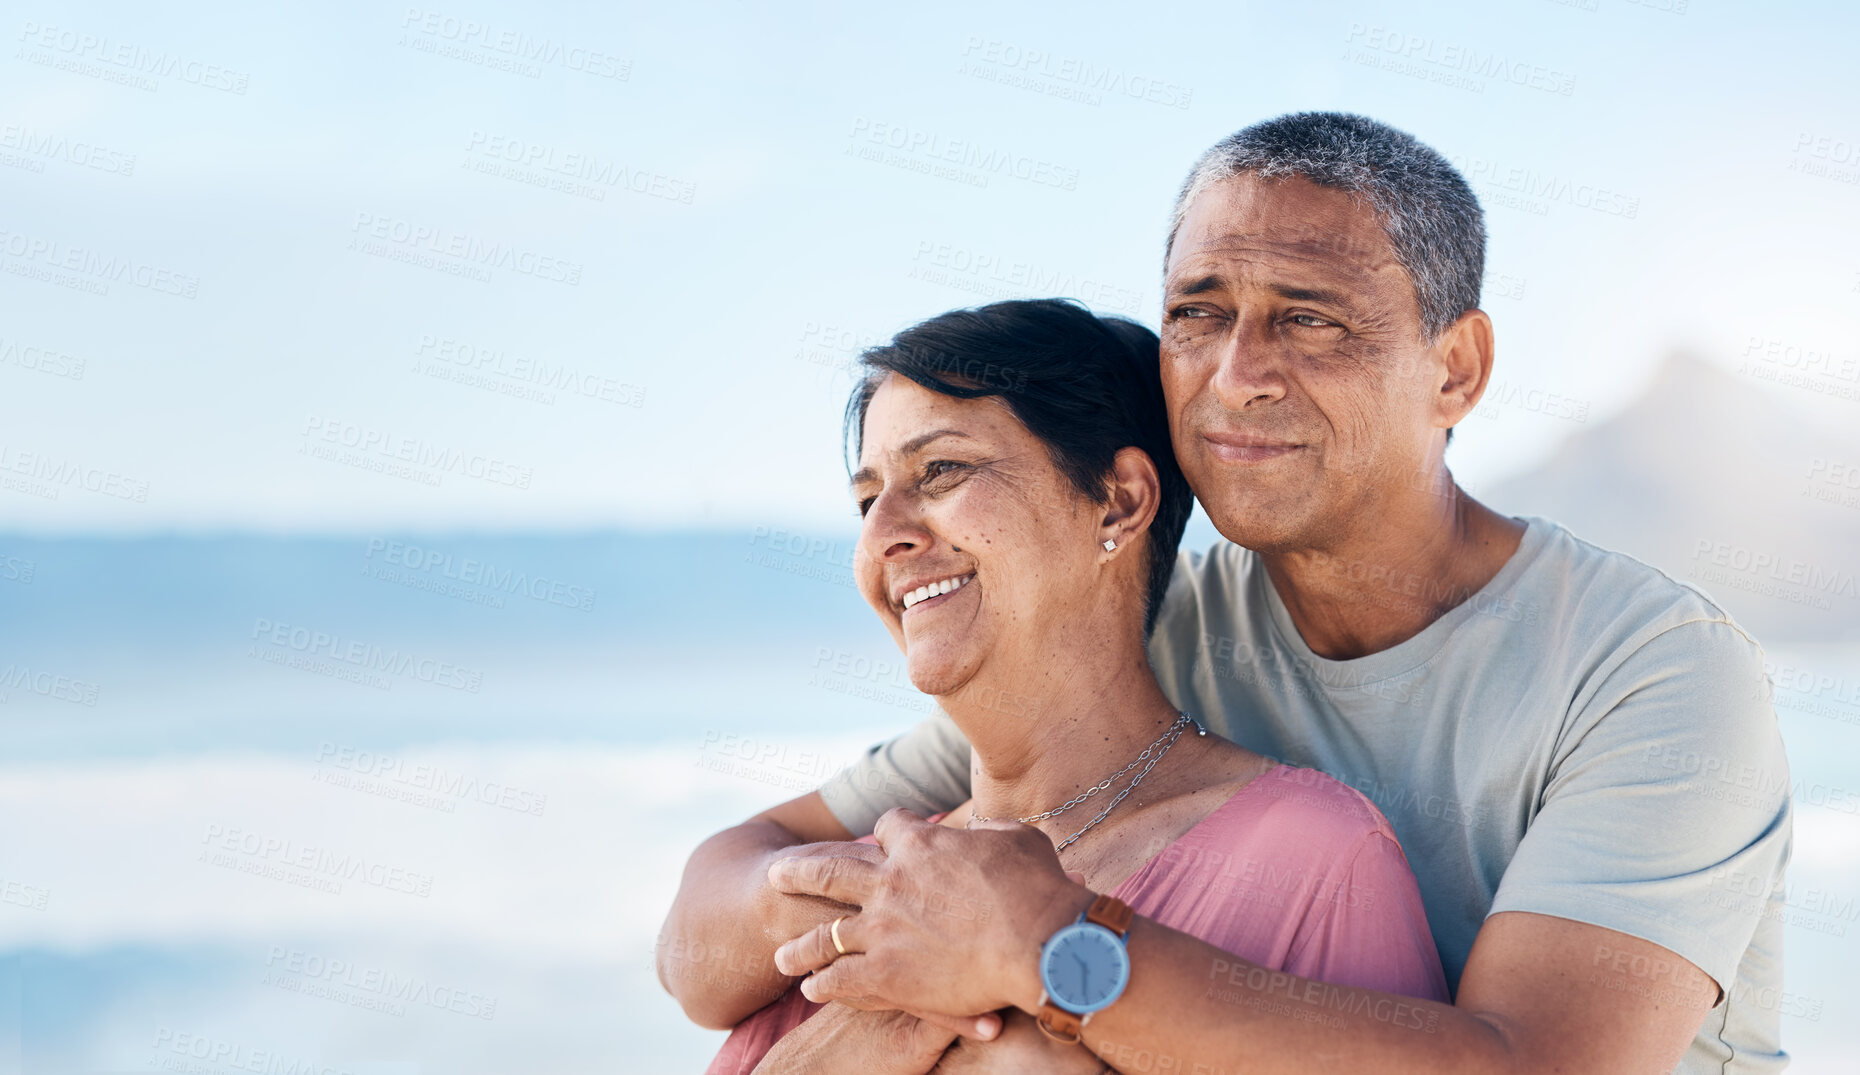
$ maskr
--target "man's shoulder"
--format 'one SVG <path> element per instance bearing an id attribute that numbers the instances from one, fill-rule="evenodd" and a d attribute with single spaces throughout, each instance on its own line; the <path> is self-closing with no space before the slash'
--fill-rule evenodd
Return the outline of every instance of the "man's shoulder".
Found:
<path id="1" fill-rule="evenodd" d="M 1525 520 L 1537 538 L 1533 556 L 1513 581 L 1514 598 L 1530 620 L 1541 620 L 1541 626 L 1563 638 L 1592 638 L 1615 650 L 1646 642 L 1678 629 L 1708 648 L 1760 651 L 1758 644 L 1727 611 L 1705 592 L 1627 553 L 1589 542 L 1549 519 L 1531 518 Z"/>

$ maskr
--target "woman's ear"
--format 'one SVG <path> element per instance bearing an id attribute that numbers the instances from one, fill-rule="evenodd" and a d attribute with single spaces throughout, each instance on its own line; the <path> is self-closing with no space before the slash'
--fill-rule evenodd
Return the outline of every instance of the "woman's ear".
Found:
<path id="1" fill-rule="evenodd" d="M 1111 539 L 1120 547 L 1133 541 L 1145 531 L 1154 519 L 1160 503 L 1160 478 L 1156 467 L 1150 456 L 1140 448 L 1129 446 L 1117 451 L 1107 491 L 1109 495 L 1101 525 L 1100 542 Z"/>

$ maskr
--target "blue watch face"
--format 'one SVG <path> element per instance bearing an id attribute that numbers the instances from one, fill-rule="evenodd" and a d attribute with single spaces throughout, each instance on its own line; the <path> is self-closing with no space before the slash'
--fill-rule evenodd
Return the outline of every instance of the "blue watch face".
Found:
<path id="1" fill-rule="evenodd" d="M 1043 985 L 1050 999 L 1060 1007 L 1077 1014 L 1085 1014 L 1105 1008 L 1122 994 L 1129 976 L 1129 959 L 1123 940 L 1109 929 L 1092 923 L 1075 923 L 1057 931 L 1042 949 L 1041 970 Z"/>

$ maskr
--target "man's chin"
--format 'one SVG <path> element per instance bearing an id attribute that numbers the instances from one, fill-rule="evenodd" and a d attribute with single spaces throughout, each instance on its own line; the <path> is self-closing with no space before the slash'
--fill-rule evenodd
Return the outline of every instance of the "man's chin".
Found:
<path id="1" fill-rule="evenodd" d="M 1242 496 L 1200 501 L 1211 522 L 1224 538 L 1246 548 L 1262 552 L 1272 552 L 1299 546 L 1306 529 L 1304 522 L 1308 505 L 1297 504 L 1277 496 Z"/>

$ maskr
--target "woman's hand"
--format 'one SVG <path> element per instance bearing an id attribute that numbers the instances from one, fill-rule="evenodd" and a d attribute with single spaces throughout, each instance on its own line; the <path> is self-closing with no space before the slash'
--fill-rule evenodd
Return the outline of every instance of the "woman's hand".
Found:
<path id="1" fill-rule="evenodd" d="M 1017 1010 L 1009 1010 L 1005 1015 L 1002 1032 L 997 1039 L 987 1042 L 957 1039 L 933 1070 L 941 1075 L 976 1075 L 982 1073 L 1057 1075 L 1095 1075 L 1107 1069 L 1105 1063 L 1083 1045 L 1058 1043 L 1047 1037 L 1038 1027 L 1035 1018 Z"/>
<path id="2" fill-rule="evenodd" d="M 931 1070 L 957 1035 L 897 1010 L 864 1011 L 835 1003 L 829 1004 L 779 1039 L 754 1070 L 756 1075 L 922 1075 Z"/>

